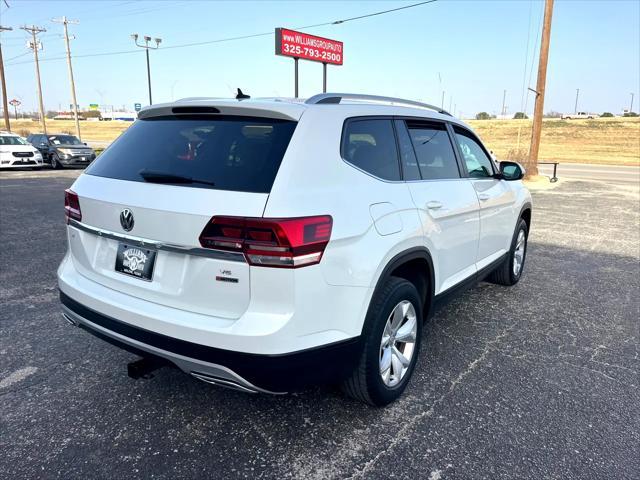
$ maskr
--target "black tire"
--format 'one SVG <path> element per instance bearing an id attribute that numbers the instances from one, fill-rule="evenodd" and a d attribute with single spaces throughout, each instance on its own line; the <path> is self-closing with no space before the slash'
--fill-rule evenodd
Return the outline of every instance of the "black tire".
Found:
<path id="1" fill-rule="evenodd" d="M 61 169 L 64 167 L 63 166 L 60 162 L 57 154 L 55 153 L 53 153 L 50 158 L 51 167 L 54 169 Z"/>
<path id="2" fill-rule="evenodd" d="M 496 284 L 507 286 L 514 286 L 520 279 L 524 270 L 525 263 L 528 244 L 528 228 L 526 222 L 522 219 L 520 219 L 516 227 L 511 244 L 508 257 L 488 278 L 489 281 Z M 518 236 L 522 230 L 524 233 L 524 253 L 522 259 L 522 263 L 518 273 L 514 273 L 514 269 L 515 253 Z"/>
<path id="3" fill-rule="evenodd" d="M 422 312 L 423 308 L 416 286 L 406 280 L 395 277 L 390 277 L 381 288 L 375 293 L 370 306 L 363 331 L 364 341 L 363 351 L 360 360 L 349 378 L 343 382 L 342 389 L 348 396 L 365 403 L 379 407 L 387 405 L 400 397 L 409 382 L 416 364 L 420 349 L 423 320 Z M 410 302 L 415 309 L 417 330 L 413 353 L 406 371 L 397 385 L 390 387 L 386 385 L 382 379 L 380 371 L 380 352 L 382 335 L 390 315 L 398 304 L 405 300 Z"/>

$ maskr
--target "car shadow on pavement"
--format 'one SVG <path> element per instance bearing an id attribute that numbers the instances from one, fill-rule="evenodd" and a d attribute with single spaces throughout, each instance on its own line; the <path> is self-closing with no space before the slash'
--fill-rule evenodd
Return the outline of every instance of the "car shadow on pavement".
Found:
<path id="1" fill-rule="evenodd" d="M 494 477 L 538 478 L 552 471 L 561 476 L 593 477 L 636 467 L 633 453 L 640 415 L 638 340 L 638 258 L 531 241 L 524 278 L 512 289 L 483 282 L 436 313 L 425 329 L 419 363 L 404 397 L 385 409 L 374 409 L 349 399 L 333 387 L 320 387 L 282 396 L 254 395 L 212 387 L 173 369 L 160 369 L 151 380 L 130 380 L 125 367 L 134 357 L 66 324 L 60 316 L 54 290 L 36 304 L 19 290 L 4 291 L 2 300 L 13 309 L 3 320 L 7 326 L 2 351 L 21 350 L 1 368 L 8 373 L 29 364 L 37 371 L 1 393 L 4 450 L 0 466 L 11 478 L 43 476 L 73 478 L 200 478 L 204 477 L 379 478 L 397 475 L 427 478 L 437 470 L 459 478 L 476 477 L 479 471 Z M 593 460 L 584 463 L 577 450 Z"/>

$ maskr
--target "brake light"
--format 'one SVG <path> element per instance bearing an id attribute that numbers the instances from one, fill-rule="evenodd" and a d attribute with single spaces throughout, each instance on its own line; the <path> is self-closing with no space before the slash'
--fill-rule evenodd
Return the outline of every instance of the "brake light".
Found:
<path id="1" fill-rule="evenodd" d="M 332 217 L 327 215 L 308 217 L 275 219 L 214 216 L 205 227 L 199 238 L 200 244 L 205 248 L 228 250 L 243 252 L 251 265 L 286 268 L 295 268 L 319 263 L 330 239 L 332 227 Z"/>
<path id="2" fill-rule="evenodd" d="M 67 225 L 71 219 L 79 221 L 83 220 L 79 202 L 79 198 L 77 194 L 68 188 L 65 192 L 65 217 Z"/>

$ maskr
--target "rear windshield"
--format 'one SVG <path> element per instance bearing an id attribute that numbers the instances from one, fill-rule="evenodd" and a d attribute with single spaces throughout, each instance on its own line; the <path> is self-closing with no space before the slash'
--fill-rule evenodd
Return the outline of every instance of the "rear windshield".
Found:
<path id="1" fill-rule="evenodd" d="M 297 122 L 263 118 L 223 116 L 209 117 L 180 117 L 170 116 L 138 120 L 132 125 L 106 150 L 102 153 L 85 172 L 92 175 L 124 180 L 146 182 L 141 173 L 151 182 L 147 172 L 165 175 L 162 183 L 184 185 L 189 187 L 264 193 L 269 193 Z M 171 181 L 172 176 L 194 179 L 193 183 Z"/>

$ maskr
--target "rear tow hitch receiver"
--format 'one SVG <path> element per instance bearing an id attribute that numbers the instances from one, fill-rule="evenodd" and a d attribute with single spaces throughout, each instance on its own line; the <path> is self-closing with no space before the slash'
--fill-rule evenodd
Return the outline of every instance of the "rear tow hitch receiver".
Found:
<path id="1" fill-rule="evenodd" d="M 127 368 L 127 372 L 129 377 L 136 380 L 141 378 L 146 379 L 150 379 L 154 377 L 152 372 L 170 364 L 167 360 L 155 357 L 144 357 L 132 362 L 128 363 Z"/>

